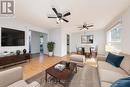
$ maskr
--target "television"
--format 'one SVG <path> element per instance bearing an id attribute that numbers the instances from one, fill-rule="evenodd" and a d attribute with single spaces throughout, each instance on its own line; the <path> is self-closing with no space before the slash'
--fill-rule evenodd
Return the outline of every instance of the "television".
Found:
<path id="1" fill-rule="evenodd" d="M 25 44 L 25 32 L 23 31 L 13 29 L 7 28 L 2 27 L 1 30 L 1 46 L 24 46 Z"/>

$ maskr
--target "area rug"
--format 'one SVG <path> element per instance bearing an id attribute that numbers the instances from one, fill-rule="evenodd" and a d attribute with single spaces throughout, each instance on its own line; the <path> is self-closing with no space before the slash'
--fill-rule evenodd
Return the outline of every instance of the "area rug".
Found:
<path id="1" fill-rule="evenodd" d="M 71 77 L 70 78 L 70 79 L 67 83 L 66 87 L 100 87 L 99 84 L 99 80 L 98 76 L 97 69 L 96 67 L 88 66 L 90 65 L 86 65 L 83 67 L 78 67 L 78 70 L 76 74 L 75 74 Z M 50 82 L 45 82 L 45 80 L 44 73 L 41 74 L 40 73 L 38 77 L 37 75 L 37 79 L 34 78 L 27 81 L 30 82 L 34 80 L 37 80 L 41 85 L 41 87 L 64 87 L 64 85 L 60 83 Z"/>

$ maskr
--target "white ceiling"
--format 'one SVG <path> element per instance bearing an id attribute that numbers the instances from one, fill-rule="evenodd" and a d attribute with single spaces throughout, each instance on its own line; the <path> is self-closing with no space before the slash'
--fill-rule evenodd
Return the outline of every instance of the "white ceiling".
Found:
<path id="1" fill-rule="evenodd" d="M 23 21 L 39 26 L 44 28 L 51 29 L 63 27 L 71 27 L 70 30 L 71 31 L 78 28 L 75 27 L 82 24 L 85 22 L 89 23 L 90 24 L 94 24 L 94 28 L 97 29 L 101 29 L 106 25 L 115 17 L 120 13 L 127 8 L 128 8 L 130 1 L 128 0 L 15 0 L 16 4 L 16 18 Z M 65 13 L 66 11 L 70 11 L 71 13 L 72 14 L 68 17 L 67 18 L 70 22 L 68 23 L 56 24 L 56 20 L 54 19 L 48 19 L 47 16 L 48 15 L 50 14 L 55 15 L 51 8 L 53 7 L 55 7 L 59 10 L 58 11 Z"/>

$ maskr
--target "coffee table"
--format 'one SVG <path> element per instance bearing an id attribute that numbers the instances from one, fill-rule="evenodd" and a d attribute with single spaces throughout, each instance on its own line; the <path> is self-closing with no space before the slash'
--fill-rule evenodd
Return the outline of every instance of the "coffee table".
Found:
<path id="1" fill-rule="evenodd" d="M 67 81 L 70 77 L 71 75 L 77 72 L 77 64 L 75 63 L 70 62 L 69 67 L 67 67 L 62 71 L 60 71 L 54 68 L 54 67 L 56 64 L 51 67 L 46 70 L 45 77 L 46 83 L 47 81 L 48 76 L 47 78 L 47 76 L 48 74 L 56 79 L 60 82 L 60 80 L 62 80 Z M 67 62 L 65 61 L 61 61 L 58 63 L 57 64 L 65 64 L 65 66 Z"/>

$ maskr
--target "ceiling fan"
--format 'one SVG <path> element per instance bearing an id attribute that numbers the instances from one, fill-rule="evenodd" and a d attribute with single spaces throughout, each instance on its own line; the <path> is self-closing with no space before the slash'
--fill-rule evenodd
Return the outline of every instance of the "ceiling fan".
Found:
<path id="1" fill-rule="evenodd" d="M 68 12 L 64 14 L 57 12 L 56 8 L 52 8 L 53 12 L 54 11 L 56 15 L 55 17 L 51 16 L 48 16 L 48 18 L 56 18 L 57 20 L 57 24 L 64 21 L 66 22 L 70 22 L 63 17 L 65 17 L 71 15 L 71 14 L 72 13 Z"/>
<path id="2" fill-rule="evenodd" d="M 86 23 L 85 23 L 81 26 L 77 28 L 80 28 L 80 30 L 88 30 L 89 28 L 95 26 L 93 25 L 89 25 Z"/>

